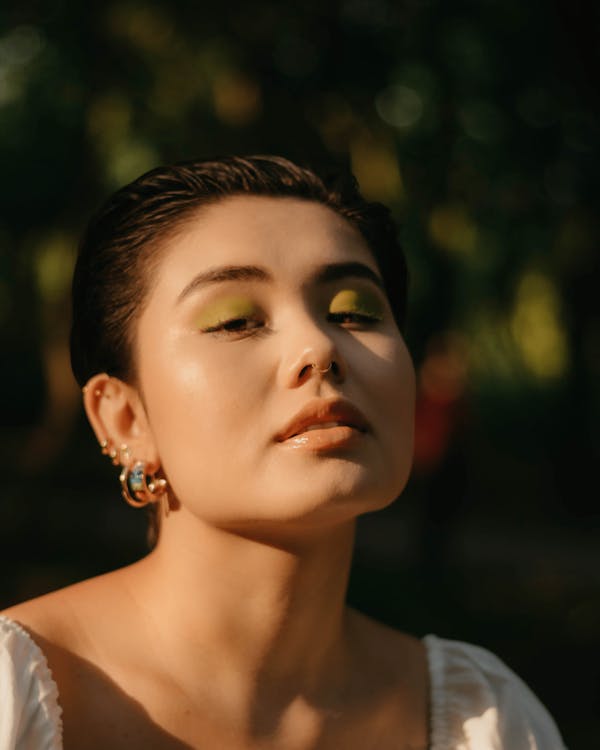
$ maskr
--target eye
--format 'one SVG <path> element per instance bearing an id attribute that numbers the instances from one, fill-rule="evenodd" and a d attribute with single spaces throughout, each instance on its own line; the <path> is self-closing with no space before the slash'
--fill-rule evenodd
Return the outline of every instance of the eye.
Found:
<path id="1" fill-rule="evenodd" d="M 384 317 L 384 303 L 374 291 L 364 290 L 347 289 L 339 292 L 335 295 L 330 304 L 327 319 L 332 322 L 350 326 L 368 326 L 382 321 Z"/>
<path id="2" fill-rule="evenodd" d="M 376 323 L 382 320 L 379 318 L 359 313 L 347 312 L 345 313 L 329 313 L 327 317 L 330 322 L 345 324 L 363 324 L 363 325 Z"/>
<path id="3" fill-rule="evenodd" d="M 201 333 L 211 333 L 216 335 L 235 338 L 249 335 L 255 331 L 264 327 L 264 316 L 261 310 L 251 298 L 234 296 L 221 299 L 203 309 L 196 318 L 196 325 Z"/>
<path id="4" fill-rule="evenodd" d="M 230 333 L 243 333 L 252 331 L 263 327 L 263 321 L 251 318 L 232 318 L 232 319 L 221 321 L 214 325 L 201 329 L 205 333 L 214 333 L 221 332 L 225 334 Z"/>

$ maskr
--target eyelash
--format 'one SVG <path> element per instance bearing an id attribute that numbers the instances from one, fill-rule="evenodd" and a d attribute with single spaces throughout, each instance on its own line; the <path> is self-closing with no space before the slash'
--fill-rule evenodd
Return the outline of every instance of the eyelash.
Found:
<path id="1" fill-rule="evenodd" d="M 331 322 L 340 323 L 348 322 L 356 324 L 369 325 L 379 323 L 382 319 L 378 316 L 355 312 L 340 312 L 336 313 L 328 313 L 327 319 Z"/>
<path id="2" fill-rule="evenodd" d="M 243 337 L 251 335 L 255 332 L 257 333 L 264 327 L 261 320 L 248 317 L 240 317 L 222 321 L 216 325 L 203 329 L 202 333 L 213 333 L 219 335 L 237 335 Z M 362 313 L 352 312 L 341 312 L 337 313 L 328 313 L 327 318 L 328 322 L 339 324 L 349 324 L 355 326 L 368 326 L 381 322 L 381 318 L 377 316 L 373 316 Z M 255 325 L 241 327 L 239 324 L 246 324 L 251 322 Z"/>
<path id="3" fill-rule="evenodd" d="M 211 326 L 202 330 L 203 333 L 209 333 L 242 334 L 248 334 L 255 330 L 262 328 L 261 321 L 253 318 L 240 317 L 222 321 L 215 326 Z M 249 322 L 257 324 L 250 327 L 237 327 L 236 324 Z"/>

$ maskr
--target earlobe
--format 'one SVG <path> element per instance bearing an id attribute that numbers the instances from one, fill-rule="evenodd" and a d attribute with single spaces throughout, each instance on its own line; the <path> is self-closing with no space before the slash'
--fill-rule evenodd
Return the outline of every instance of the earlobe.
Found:
<path id="1" fill-rule="evenodd" d="M 143 403 L 136 388 L 121 380 L 101 372 L 90 379 L 83 390 L 84 406 L 89 421 L 95 433 L 103 452 L 111 458 L 115 464 L 129 465 L 132 461 L 143 460 L 156 471 L 160 463 L 154 439 Z"/>

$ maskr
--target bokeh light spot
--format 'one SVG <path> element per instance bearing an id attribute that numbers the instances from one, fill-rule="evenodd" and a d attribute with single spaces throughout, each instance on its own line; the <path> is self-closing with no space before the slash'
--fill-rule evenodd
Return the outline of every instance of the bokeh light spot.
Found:
<path id="1" fill-rule="evenodd" d="M 87 112 L 87 127 L 89 132 L 94 138 L 98 138 L 104 141 L 110 141 L 128 132 L 131 120 L 132 111 L 130 102 L 123 96 L 114 92 L 109 92 L 94 99 Z"/>
<path id="2" fill-rule="evenodd" d="M 463 255 L 471 255 L 477 247 L 478 233 L 476 225 L 462 205 L 441 205 L 432 211 L 429 218 L 429 233 L 436 245 L 454 254 Z"/>
<path id="3" fill-rule="evenodd" d="M 174 33 L 173 23 L 161 10 L 156 7 L 123 3 L 109 7 L 108 24 L 114 34 L 127 39 L 138 49 L 148 53 L 157 53 L 162 52 L 171 47 Z"/>
<path id="4" fill-rule="evenodd" d="M 156 166 L 159 160 L 157 152 L 150 145 L 140 140 L 129 138 L 113 144 L 106 165 L 106 175 L 110 183 L 116 187 L 129 182 L 145 172 Z"/>
<path id="5" fill-rule="evenodd" d="M 398 128 L 403 129 L 411 128 L 419 122 L 423 113 L 423 102 L 416 90 L 404 85 L 394 85 L 385 89 L 376 97 L 375 104 L 378 113 L 384 122 Z"/>
<path id="6" fill-rule="evenodd" d="M 244 74 L 229 72 L 216 77 L 214 82 L 213 95 L 215 111 L 219 119 L 224 123 L 235 126 L 244 126 L 254 120 L 261 111 L 261 91 L 257 82 Z"/>
<path id="7" fill-rule="evenodd" d="M 21 66 L 31 61 L 42 49 L 44 45 L 44 40 L 42 35 L 36 27 L 24 25 L 16 27 L 0 38 L 0 65 L 16 66 Z"/>
<path id="8" fill-rule="evenodd" d="M 53 303 L 61 299 L 70 285 L 76 244 L 72 236 L 62 233 L 56 233 L 47 236 L 41 241 L 36 250 L 34 268 L 36 280 L 41 295 L 45 302 Z"/>
<path id="9" fill-rule="evenodd" d="M 378 200 L 396 202 L 404 196 L 404 190 L 400 170 L 392 144 L 388 143 L 382 139 L 377 139 L 364 130 L 352 139 L 350 146 L 352 169 L 360 184 L 362 193 L 372 200 Z"/>
<path id="10" fill-rule="evenodd" d="M 567 335 L 561 320 L 560 309 L 560 296 L 553 282 L 546 276 L 538 272 L 531 271 L 524 274 L 518 284 L 515 301 L 510 323 L 511 332 L 524 363 L 530 373 L 540 380 L 556 379 L 564 375 L 569 363 L 569 357 Z"/>

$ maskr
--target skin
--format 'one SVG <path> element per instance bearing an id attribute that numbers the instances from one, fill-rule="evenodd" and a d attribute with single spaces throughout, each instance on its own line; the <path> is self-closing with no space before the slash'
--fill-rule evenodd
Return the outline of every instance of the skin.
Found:
<path id="1" fill-rule="evenodd" d="M 207 747 L 242 748 L 424 748 L 427 744 L 428 681 L 423 644 L 348 609 L 344 603 L 357 515 L 385 507 L 403 490 L 411 465 L 415 371 L 384 294 L 373 281 L 351 275 L 331 281 L 319 280 L 324 267 L 357 262 L 379 277 L 377 265 L 359 232 L 326 206 L 299 200 L 247 196 L 230 198 L 200 211 L 166 246 L 137 328 L 137 382 L 128 384 L 102 373 L 89 380 L 84 406 L 98 438 L 129 446 L 129 460 L 143 459 L 169 481 L 170 514 L 164 519 L 157 549 L 136 564 L 18 606 L 5 613 L 27 627 L 46 654 L 59 688 L 67 748 Z M 340 447 L 320 451 L 281 443 L 275 438 L 308 401 L 343 397 L 364 413 L 369 430 Z M 260 267 L 269 279 L 245 278 L 190 285 L 199 275 L 223 266 Z"/>

